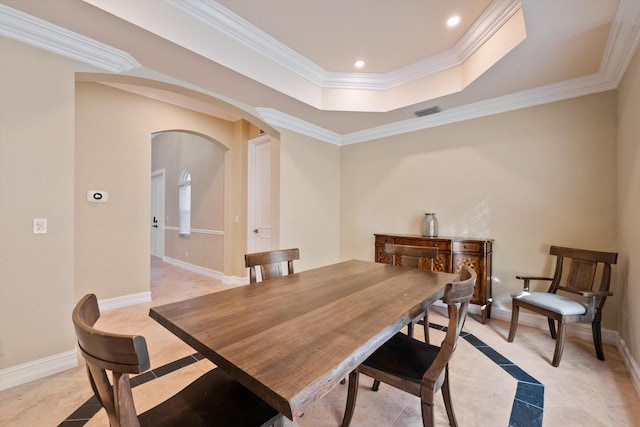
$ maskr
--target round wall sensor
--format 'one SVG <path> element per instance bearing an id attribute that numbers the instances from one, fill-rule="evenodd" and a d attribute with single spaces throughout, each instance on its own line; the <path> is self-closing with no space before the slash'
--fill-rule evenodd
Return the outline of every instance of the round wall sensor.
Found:
<path id="1" fill-rule="evenodd" d="M 108 201 L 108 194 L 106 191 L 90 190 L 87 194 L 87 199 L 89 202 L 100 203 L 104 203 Z"/>

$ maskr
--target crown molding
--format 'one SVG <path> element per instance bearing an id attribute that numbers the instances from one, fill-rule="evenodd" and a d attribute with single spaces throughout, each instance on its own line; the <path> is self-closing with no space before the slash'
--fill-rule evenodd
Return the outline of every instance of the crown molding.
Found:
<path id="1" fill-rule="evenodd" d="M 166 0 L 165 4 L 172 9 L 163 13 L 175 13 L 204 25 L 211 37 L 221 37 L 229 40 L 237 45 L 236 57 L 217 57 L 210 51 L 172 33 L 169 28 L 143 27 L 198 53 L 235 71 L 320 110 L 382 112 L 406 106 L 461 90 L 487 69 L 488 65 L 478 74 L 469 74 L 470 80 L 459 81 L 454 77 L 445 85 L 438 85 L 435 81 L 446 77 L 441 73 L 450 73 L 453 77 L 465 63 L 481 52 L 489 40 L 500 39 L 500 49 L 494 50 L 490 59 L 493 63 L 512 49 L 526 37 L 524 17 L 515 17 L 522 9 L 521 0 L 494 0 L 463 36 L 454 47 L 425 59 L 385 74 L 331 72 L 322 68 L 220 4 L 213 0 L 203 0 L 196 2 L 187 2 L 179 0 Z M 124 19 L 133 12 L 116 7 L 104 0 L 85 0 Z M 431 88 L 425 92 L 417 92 L 410 89 L 394 90 L 409 85 Z M 244 51 L 244 57 L 253 60 L 237 61 L 240 51 Z M 251 61 L 261 66 L 248 66 Z M 292 78 L 297 79 L 296 84 L 290 84 Z M 152 11 L 148 5 L 147 12 Z M 137 16 L 133 20 L 142 19 Z"/>
<path id="2" fill-rule="evenodd" d="M 410 119 L 343 135 L 341 139 L 341 145 L 349 145 L 421 130 L 525 108 L 563 100 L 614 89 L 615 85 L 605 79 L 603 74 L 599 73 L 594 75 L 575 79 L 530 90 L 523 91 L 446 110 L 436 114 L 419 118 Z"/>
<path id="3" fill-rule="evenodd" d="M 270 108 L 256 108 L 257 112 L 268 124 L 300 133 L 316 139 L 340 146 L 362 142 L 490 115 L 600 92 L 617 88 L 635 52 L 640 44 L 640 2 L 636 0 L 621 0 L 603 55 L 600 71 L 596 74 L 446 110 L 434 115 L 406 120 L 342 135 Z M 118 73 L 142 67 L 139 63 L 127 53 L 113 48 L 21 12 L 0 3 L 0 35 L 7 36 L 24 42 L 97 67 L 110 72 Z M 181 9 L 189 6 L 190 13 L 203 15 L 212 8 L 218 12 L 212 14 L 226 24 L 228 33 L 233 34 L 247 30 L 246 20 L 234 21 L 237 17 L 212 0 L 200 2 L 181 2 L 169 0 L 172 5 L 178 4 Z M 357 79 L 373 88 L 378 85 L 389 84 L 381 75 L 368 75 L 335 73 L 321 76 L 330 84 L 342 84 L 352 88 Z M 511 12 L 520 8 L 520 0 L 506 2 L 509 6 L 498 12 L 494 10 L 488 12 L 494 22 L 509 18 Z M 436 59 L 444 64 L 452 60 L 450 51 Z M 319 79 L 318 68 L 313 66 L 308 72 L 314 79 Z M 274 47 L 273 42 L 265 45 L 256 44 L 259 49 Z M 265 35 L 256 28 L 250 38 Z M 486 34 L 486 29 L 472 28 L 481 34 Z M 284 54 L 280 58 L 286 62 L 287 58 Z M 300 59 L 294 56 L 293 62 Z"/>
<path id="4" fill-rule="evenodd" d="M 494 1 L 489 7 L 478 19 L 452 48 L 392 72 L 384 76 L 385 84 L 377 89 L 386 89 L 408 83 L 460 65 L 466 61 L 506 23 L 522 7 L 521 0 L 510 0 L 506 1 Z"/>
<path id="5" fill-rule="evenodd" d="M 495 0 L 463 36 L 454 47 L 441 53 L 385 74 L 345 73 L 327 71 L 232 12 L 213 0 L 207 0 L 199 2 L 187 2 L 179 0 L 167 0 L 170 5 L 228 37 L 323 89 L 337 89 L 384 90 L 430 76 L 461 64 L 466 60 L 507 22 L 522 6 L 520 0 Z"/>
<path id="6" fill-rule="evenodd" d="M 326 142 L 339 146 L 342 145 L 342 135 L 305 121 L 271 108 L 256 107 L 256 112 L 262 117 L 264 121 L 273 126 L 278 127 L 292 131 Z"/>
<path id="7" fill-rule="evenodd" d="M 324 141 L 343 146 L 430 128 L 472 119 L 592 94 L 617 88 L 635 52 L 640 44 L 640 2 L 636 0 L 621 0 L 603 55 L 599 73 L 515 93 L 446 110 L 434 115 L 410 119 L 346 134 L 340 135 L 338 143 L 334 137 Z M 305 134 L 305 125 L 287 128 Z M 289 115 L 290 119 L 277 125 L 286 128 L 295 120 Z M 306 135 L 321 139 L 322 132 L 317 130 L 312 134 L 306 133 Z M 272 116 L 278 116 L 272 112 Z"/>
<path id="8" fill-rule="evenodd" d="M 342 135 L 270 108 L 256 108 L 257 112 L 270 125 L 293 131 L 319 140 L 340 146 L 349 145 L 426 129 L 444 125 L 540 105 L 592 94 L 614 89 L 618 86 L 606 77 L 605 73 L 600 72 L 596 74 L 529 90 L 519 92 L 446 110 L 433 115 L 405 120 Z"/>
<path id="9" fill-rule="evenodd" d="M 304 78 L 317 84 L 321 83 L 326 72 L 321 68 L 295 51 L 232 12 L 213 0 L 206 0 L 198 2 L 188 2 L 181 0 L 168 0 L 167 2 L 177 9 L 217 31 L 283 67 L 292 71 Z"/>
<path id="10" fill-rule="evenodd" d="M 608 38 L 600 68 L 600 71 L 606 75 L 608 79 L 614 82 L 617 88 L 632 58 L 633 54 L 640 44 L 640 1 L 626 0 L 621 0 Z"/>
<path id="11" fill-rule="evenodd" d="M 96 67 L 100 69 L 115 73 L 123 72 L 142 67 L 139 63 L 127 53 L 47 22 L 4 5 L 0 3 L 0 34 L 26 43 Z"/>
<path id="12" fill-rule="evenodd" d="M 461 38 L 452 49 L 459 59 L 461 63 L 468 59 L 486 42 L 517 12 L 522 8 L 522 4 L 520 0 L 509 0 L 505 1 L 494 1 Z"/>

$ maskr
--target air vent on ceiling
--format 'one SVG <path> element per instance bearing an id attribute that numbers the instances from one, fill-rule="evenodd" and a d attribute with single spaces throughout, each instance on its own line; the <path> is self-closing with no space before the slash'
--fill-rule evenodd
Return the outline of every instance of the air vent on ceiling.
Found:
<path id="1" fill-rule="evenodd" d="M 422 110 L 416 111 L 414 114 L 419 117 L 421 117 L 431 115 L 442 111 L 442 108 L 438 106 L 434 106 Z"/>

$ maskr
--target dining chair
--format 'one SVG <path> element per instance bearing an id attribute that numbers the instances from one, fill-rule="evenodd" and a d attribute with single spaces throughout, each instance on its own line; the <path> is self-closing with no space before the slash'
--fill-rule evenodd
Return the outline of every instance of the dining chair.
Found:
<path id="1" fill-rule="evenodd" d="M 384 248 L 388 263 L 394 265 L 408 266 L 425 270 L 433 270 L 434 262 L 438 255 L 438 247 L 428 247 L 394 244 L 386 243 Z M 424 329 L 425 342 L 429 342 L 428 312 L 425 313 L 412 320 L 408 325 L 408 330 L 407 334 L 412 337 L 414 336 L 414 327 L 419 321 L 423 321 Z"/>
<path id="2" fill-rule="evenodd" d="M 524 308 L 547 317 L 551 336 L 556 342 L 552 366 L 559 366 L 563 351 L 566 324 L 574 322 L 591 322 L 596 355 L 599 360 L 604 360 L 601 336 L 601 322 L 602 310 L 608 296 L 614 295 L 610 292 L 611 264 L 617 264 L 617 253 L 595 251 L 555 246 L 551 246 L 549 254 L 556 257 L 555 274 L 551 277 L 527 276 L 516 276 L 517 279 L 523 280 L 523 290 L 512 293 L 512 315 L 508 343 L 514 340 L 518 322 L 519 308 Z M 531 292 L 530 281 L 551 281 L 547 292 Z M 565 263 L 569 264 L 568 272 L 564 269 Z M 596 277 L 600 278 L 599 284 Z"/>
<path id="3" fill-rule="evenodd" d="M 259 266 L 261 274 L 262 280 L 267 280 L 274 277 L 278 277 L 282 275 L 281 263 L 287 262 L 288 274 L 294 274 L 293 261 L 300 259 L 298 248 L 275 250 L 255 253 L 245 254 L 245 265 L 249 270 L 250 283 L 257 283 L 256 267 Z"/>
<path id="4" fill-rule="evenodd" d="M 449 362 L 456 348 L 458 338 L 465 320 L 470 300 L 472 296 L 477 276 L 469 266 L 463 266 L 458 280 L 446 285 L 443 300 L 448 308 L 449 319 L 445 337 L 440 347 L 417 340 L 402 333 L 397 333 L 370 356 L 349 375 L 348 395 L 342 427 L 348 427 L 352 419 L 356 403 L 360 372 L 420 398 L 421 403 L 423 423 L 425 427 L 434 425 L 434 396 L 441 389 L 450 425 L 456 427 L 457 423 L 451 401 L 449 381 Z"/>
<path id="5" fill-rule="evenodd" d="M 433 247 L 415 246 L 385 243 L 384 248 L 387 260 L 390 265 L 396 265 L 405 266 L 428 270 L 433 270 L 434 261 L 438 255 L 438 247 Z M 424 330 L 424 341 L 429 344 L 429 330 L 428 311 L 425 311 L 410 322 L 407 326 L 407 335 L 414 338 L 414 329 L 416 324 L 422 321 Z M 372 391 L 379 391 L 380 381 L 375 379 L 372 386 Z"/>
<path id="6" fill-rule="evenodd" d="M 90 293 L 81 299 L 74 308 L 72 317 L 78 342 L 79 351 L 85 360 L 90 384 L 96 397 L 106 412 L 111 427 L 147 426 L 151 427 L 174 426 L 225 426 L 229 427 L 266 426 L 279 427 L 283 425 L 282 415 L 220 369 L 214 368 L 165 401 L 138 415 L 135 409 L 129 375 L 143 373 L 151 367 L 145 337 L 137 335 L 126 335 L 104 332 L 93 327 L 99 318 L 100 314 L 96 296 Z M 111 371 L 111 382 L 106 371 Z"/>

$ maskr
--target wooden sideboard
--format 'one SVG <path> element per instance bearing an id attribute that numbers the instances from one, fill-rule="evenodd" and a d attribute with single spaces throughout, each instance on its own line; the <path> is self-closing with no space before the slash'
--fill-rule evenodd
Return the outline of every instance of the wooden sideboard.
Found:
<path id="1" fill-rule="evenodd" d="M 384 248 L 385 243 L 419 246 L 438 247 L 438 257 L 434 264 L 434 270 L 446 272 L 459 273 L 463 265 L 469 265 L 477 274 L 477 281 L 471 303 L 480 305 L 482 323 L 486 323 L 486 318 L 490 318 L 492 295 L 492 251 L 493 239 L 483 239 L 463 237 L 424 237 L 419 235 L 375 234 L 375 262 L 388 263 Z"/>

